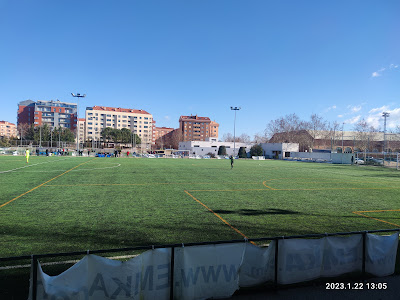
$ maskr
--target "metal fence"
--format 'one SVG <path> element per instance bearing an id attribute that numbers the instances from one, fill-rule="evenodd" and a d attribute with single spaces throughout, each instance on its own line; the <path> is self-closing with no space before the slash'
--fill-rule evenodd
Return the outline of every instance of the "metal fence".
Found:
<path id="1" fill-rule="evenodd" d="M 400 155 L 400 153 L 396 152 L 358 152 L 356 153 L 356 157 L 355 164 L 366 165 L 381 166 L 390 168 L 394 168 L 399 169 L 400 167 L 399 161 Z"/>
<path id="2" fill-rule="evenodd" d="M 276 241 L 275 254 L 274 285 L 278 288 L 278 276 L 279 268 L 278 264 L 279 250 L 279 241 L 284 239 L 315 238 L 320 238 L 330 236 L 341 236 L 361 234 L 363 242 L 362 263 L 362 276 L 365 277 L 366 273 L 366 237 L 367 233 L 376 233 L 399 232 L 400 229 L 388 229 L 386 230 L 356 231 L 350 232 L 328 233 L 290 236 L 272 237 L 223 241 L 204 242 L 180 244 L 156 245 L 133 247 L 114 249 L 78 251 L 74 252 L 58 253 L 32 255 L 12 257 L 0 258 L 0 262 L 4 262 L 24 260 L 30 259 L 31 263 L 32 285 L 32 300 L 37 300 L 37 280 L 38 260 L 44 258 L 51 258 L 71 256 L 78 256 L 92 254 L 98 254 L 128 252 L 154 249 L 157 248 L 171 248 L 171 259 L 170 263 L 172 267 L 170 269 L 170 299 L 173 299 L 174 295 L 174 277 L 175 255 L 175 248 L 191 246 L 210 245 L 224 244 L 246 242 Z"/>

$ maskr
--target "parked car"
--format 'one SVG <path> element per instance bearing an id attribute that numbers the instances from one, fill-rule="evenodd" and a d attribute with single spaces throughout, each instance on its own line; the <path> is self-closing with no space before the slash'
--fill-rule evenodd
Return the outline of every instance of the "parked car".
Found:
<path id="1" fill-rule="evenodd" d="M 355 159 L 354 163 L 357 164 L 364 164 L 365 163 L 364 160 L 360 159 L 356 158 L 358 159 Z"/>

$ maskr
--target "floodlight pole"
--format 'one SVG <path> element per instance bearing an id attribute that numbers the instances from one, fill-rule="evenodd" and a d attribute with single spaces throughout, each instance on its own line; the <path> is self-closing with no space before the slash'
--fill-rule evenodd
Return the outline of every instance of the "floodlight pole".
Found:
<path id="1" fill-rule="evenodd" d="M 384 135 L 383 152 L 384 156 L 383 165 L 385 164 L 385 160 L 386 146 L 386 122 L 387 116 L 388 118 L 390 114 L 387 112 L 383 112 L 382 115 L 384 118 Z"/>
<path id="2" fill-rule="evenodd" d="M 383 112 L 382 115 L 384 118 L 384 139 L 383 152 L 385 152 L 386 148 L 386 120 L 388 116 L 389 118 L 390 114 L 387 112 Z"/>
<path id="3" fill-rule="evenodd" d="M 343 161 L 344 147 L 344 124 L 345 124 L 343 121 L 342 128 L 342 149 L 341 158 L 341 162 L 343 165 Z"/>
<path id="4" fill-rule="evenodd" d="M 76 122 L 77 134 L 77 151 L 79 156 L 79 143 L 80 145 L 79 136 L 79 100 L 80 98 L 84 98 L 86 95 L 87 94 L 81 95 L 78 92 L 76 95 L 73 93 L 71 93 L 72 96 L 78 98 L 77 101 L 77 118 Z"/>
<path id="5" fill-rule="evenodd" d="M 235 135 L 235 130 L 236 116 L 236 112 L 242 108 L 240 107 L 232 107 L 231 105 L 230 109 L 235 111 L 234 124 L 234 146 L 233 157 L 235 157 L 235 153 L 236 149 L 235 144 L 236 140 Z"/>

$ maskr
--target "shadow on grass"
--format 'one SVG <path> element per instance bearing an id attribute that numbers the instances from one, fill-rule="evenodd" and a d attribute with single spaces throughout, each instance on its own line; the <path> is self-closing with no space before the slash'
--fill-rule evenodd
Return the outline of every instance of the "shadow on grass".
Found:
<path id="1" fill-rule="evenodd" d="M 246 209 L 240 209 L 236 210 L 214 210 L 215 213 L 224 214 L 233 214 L 249 216 L 260 215 L 283 215 L 296 214 L 300 214 L 299 212 L 295 211 L 280 209 L 268 209 L 264 210 Z"/>

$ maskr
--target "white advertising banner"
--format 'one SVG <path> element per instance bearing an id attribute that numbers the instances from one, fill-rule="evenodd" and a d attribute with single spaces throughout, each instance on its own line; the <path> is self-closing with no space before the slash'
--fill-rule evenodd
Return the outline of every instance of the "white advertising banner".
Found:
<path id="1" fill-rule="evenodd" d="M 367 272 L 376 276 L 387 276 L 393 274 L 395 269 L 396 256 L 399 238 L 399 233 L 394 234 L 389 236 L 382 236 L 371 234 L 367 234 L 366 243 L 366 272 Z"/>
<path id="2" fill-rule="evenodd" d="M 175 249 L 174 295 L 176 299 L 195 299 L 226 298 L 232 296 L 235 291 L 239 288 L 239 270 L 242 263 L 246 243 L 236 243 L 234 244 L 224 244 L 184 247 Z"/>
<path id="3" fill-rule="evenodd" d="M 288 284 L 311 280 L 323 277 L 331 277 L 362 270 L 362 234 L 348 237 L 327 237 L 319 239 L 294 239 L 286 240 L 284 239 L 279 241 L 279 255 L 278 282 L 281 284 Z"/>
<path id="4" fill-rule="evenodd" d="M 275 280 L 275 241 L 272 241 L 267 248 L 261 248 L 250 243 L 246 243 L 245 252 L 242 265 L 241 264 L 239 275 L 239 287 L 248 287 L 253 286 L 267 282 Z"/>
<path id="5" fill-rule="evenodd" d="M 116 299 L 169 299 L 170 257 L 171 249 L 157 249 L 150 250 L 126 262 L 117 261 L 94 255 L 87 255 L 83 259 L 61 274 L 57 276 L 49 276 L 43 272 L 40 265 L 38 269 L 37 299 L 89 300 Z"/>
<path id="6" fill-rule="evenodd" d="M 323 258 L 323 253 L 324 239 L 312 239 L 308 240 L 304 239 L 285 239 L 279 240 L 278 249 L 278 284 L 288 284 L 311 280 L 320 277 L 321 273 Z"/>
<path id="7" fill-rule="evenodd" d="M 324 247 L 322 272 L 321 273 L 321 277 L 332 277 L 341 275 L 346 273 L 358 271 L 362 271 L 362 248 L 363 250 L 362 234 L 345 237 L 332 236 L 324 238 L 325 242 Z"/>
<path id="8" fill-rule="evenodd" d="M 171 248 L 148 250 L 140 255 L 125 262 L 113 260 L 90 254 L 58 276 L 47 276 L 38 265 L 37 299 L 89 300 L 128 299 L 169 299 L 171 279 Z M 174 265 L 174 299 L 202 299 L 230 297 L 240 287 L 255 286 L 275 279 L 275 261 L 276 241 L 272 241 L 268 248 L 261 248 L 249 243 L 238 243 L 183 247 L 175 248 Z M 319 239 L 280 239 L 278 245 L 278 284 L 290 284 L 311 280 L 322 277 L 331 277 L 362 270 L 363 242 L 361 233 L 347 237 L 326 237 Z M 366 234 L 366 271 L 376 276 L 386 276 L 394 273 L 399 235 L 397 233 L 389 236 Z M 29 298 L 32 299 L 32 285 Z"/>

